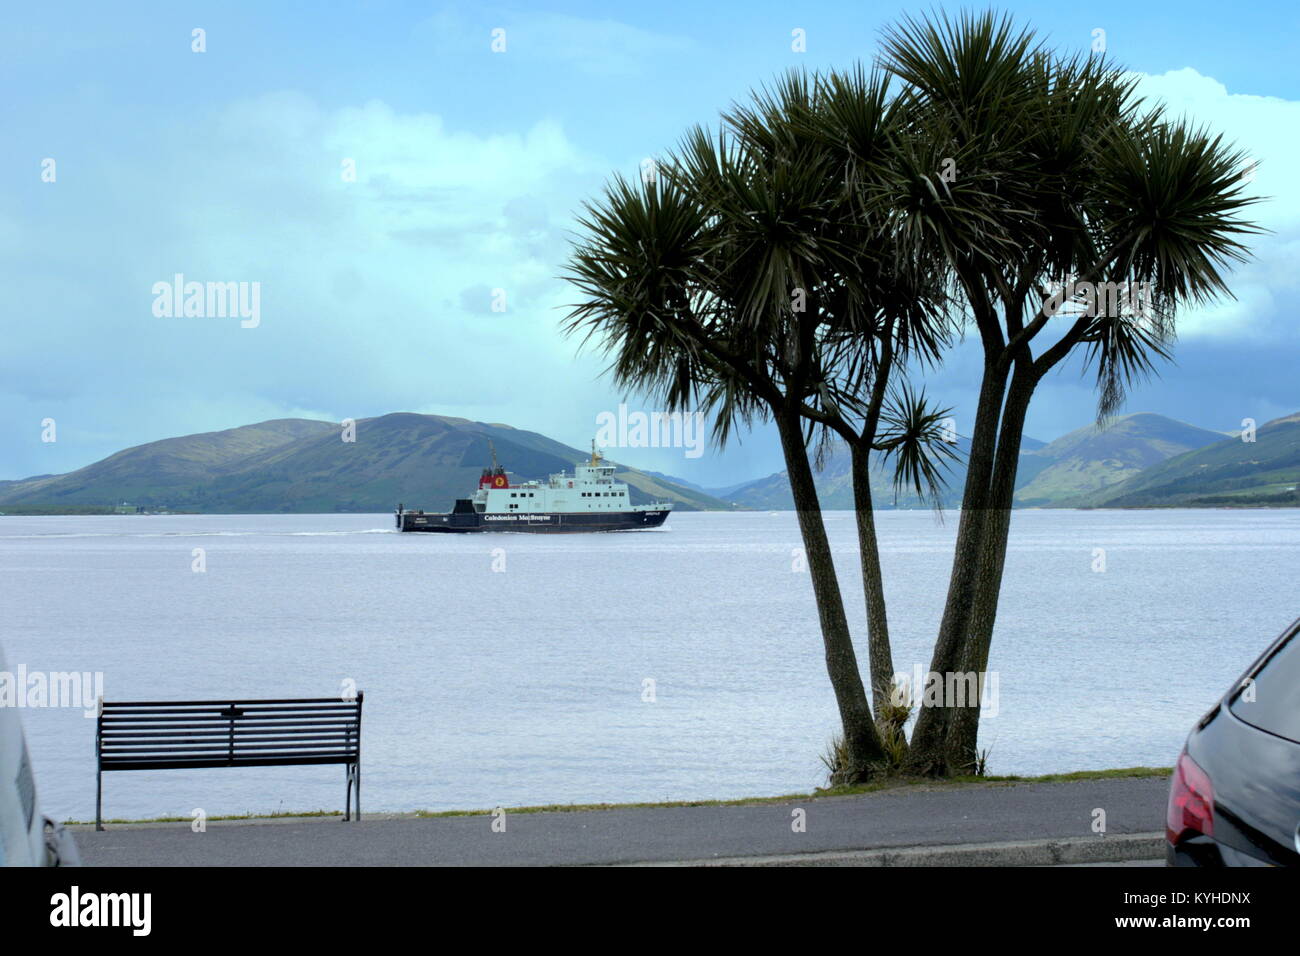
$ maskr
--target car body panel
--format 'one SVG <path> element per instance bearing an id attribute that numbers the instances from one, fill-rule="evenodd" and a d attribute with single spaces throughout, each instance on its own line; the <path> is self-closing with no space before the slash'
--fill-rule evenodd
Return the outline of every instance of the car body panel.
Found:
<path id="1" fill-rule="evenodd" d="M 0 866 L 76 865 L 78 856 L 70 834 L 61 826 L 45 818 L 40 812 L 30 754 L 27 747 L 18 707 L 0 705 Z M 0 674 L 9 674 L 2 650 L 0 650 Z"/>
<path id="2" fill-rule="evenodd" d="M 1289 669 L 1300 665 L 1300 622 L 1294 623 L 1261 655 L 1187 737 L 1186 753 L 1209 776 L 1213 790 L 1213 837 L 1190 835 L 1167 847 L 1167 863 L 1176 866 L 1300 866 L 1300 743 L 1264 729 L 1242 717 L 1252 717 L 1264 725 L 1291 727 L 1290 721 L 1280 725 L 1266 709 L 1252 711 L 1253 702 L 1244 698 L 1243 689 L 1256 682 L 1265 667 L 1284 665 Z"/>

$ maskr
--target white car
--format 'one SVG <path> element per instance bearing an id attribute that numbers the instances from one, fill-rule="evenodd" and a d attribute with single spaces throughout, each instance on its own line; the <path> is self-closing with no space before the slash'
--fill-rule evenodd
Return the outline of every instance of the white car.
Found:
<path id="1" fill-rule="evenodd" d="M 11 706 L 0 706 L 0 866 L 59 866 L 78 865 L 79 859 L 72 837 L 61 824 L 57 824 L 42 815 L 38 805 L 34 778 L 18 709 Z M 3 654 L 0 650 L 0 674 L 8 674 Z"/>

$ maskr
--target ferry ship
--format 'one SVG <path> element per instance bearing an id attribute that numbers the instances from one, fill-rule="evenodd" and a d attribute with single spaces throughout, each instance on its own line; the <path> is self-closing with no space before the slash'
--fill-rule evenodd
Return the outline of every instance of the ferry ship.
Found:
<path id="1" fill-rule="evenodd" d="M 655 502 L 637 507 L 631 504 L 627 484 L 614 480 L 615 466 L 606 463 L 594 443 L 590 461 L 577 464 L 573 475 L 562 472 L 542 481 L 533 480 L 513 485 L 505 469 L 497 463 L 494 449 L 492 467 L 484 469 L 472 498 L 457 499 L 451 513 L 426 513 L 422 510 L 406 511 L 399 503 L 395 518 L 399 532 L 442 532 L 455 533 L 490 532 L 563 533 L 640 530 L 661 527 L 673 506 L 671 502 Z"/>

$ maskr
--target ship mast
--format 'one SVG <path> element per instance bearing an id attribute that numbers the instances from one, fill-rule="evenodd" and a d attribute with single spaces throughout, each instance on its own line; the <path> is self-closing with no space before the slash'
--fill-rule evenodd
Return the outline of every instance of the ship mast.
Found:
<path id="1" fill-rule="evenodd" d="M 508 478 L 504 469 L 500 466 L 495 452 L 495 448 L 491 439 L 487 439 L 492 461 L 491 467 L 484 469 L 480 479 L 480 488 L 486 485 L 496 488 L 508 487 Z"/>

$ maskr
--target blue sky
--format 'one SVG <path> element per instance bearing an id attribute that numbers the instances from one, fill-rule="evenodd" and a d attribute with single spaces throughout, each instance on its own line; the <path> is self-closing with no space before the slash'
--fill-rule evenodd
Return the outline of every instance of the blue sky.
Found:
<path id="1" fill-rule="evenodd" d="M 625 398 L 601 377 L 602 363 L 557 332 L 570 293 L 560 280 L 573 213 L 615 170 L 634 176 L 639 163 L 782 69 L 840 66 L 872 57 L 882 25 L 923 7 L 856 3 L 454 4 L 374 1 L 348 4 L 56 4 L 10 8 L 0 46 L 5 148 L 0 154 L 0 276 L 10 311 L 0 357 L 0 479 L 66 471 L 138 442 L 281 417 L 359 418 L 401 409 L 509 423 L 585 448 L 598 415 Z M 1176 364 L 1130 397 L 1129 411 L 1156 411 L 1221 431 L 1300 410 L 1293 303 L 1300 285 L 1300 192 L 1293 169 L 1300 138 L 1300 14 L 1294 4 L 1127 3 L 1002 5 L 1062 48 L 1088 49 L 1095 29 L 1105 29 L 1108 53 L 1143 77 L 1143 91 L 1216 127 L 1258 159 L 1259 221 L 1273 230 L 1232 283 L 1239 300 L 1182 317 Z M 190 280 L 260 282 L 261 312 L 257 328 L 241 328 L 238 319 L 157 317 L 150 287 L 180 272 Z M 778 445 L 762 432 L 722 455 L 624 451 L 621 460 L 719 486 L 781 469 Z M 1044 383 L 1031 410 L 1028 433 L 1047 440 L 1090 421 L 1095 403 L 1088 382 L 1067 368 Z M 962 420 L 977 388 L 978 358 L 965 348 L 927 385 Z M 57 442 L 40 441 L 45 418 L 57 421 Z M 206 53 L 191 52 L 193 28 L 205 30 Z M 807 52 L 790 50 L 794 29 L 806 31 Z M 505 53 L 490 50 L 495 28 L 505 29 Z M 495 289 L 506 291 L 506 311 L 491 310 Z M 55 159 L 55 182 L 41 181 L 46 158 Z M 355 163 L 354 183 L 340 175 L 344 161 Z"/>

